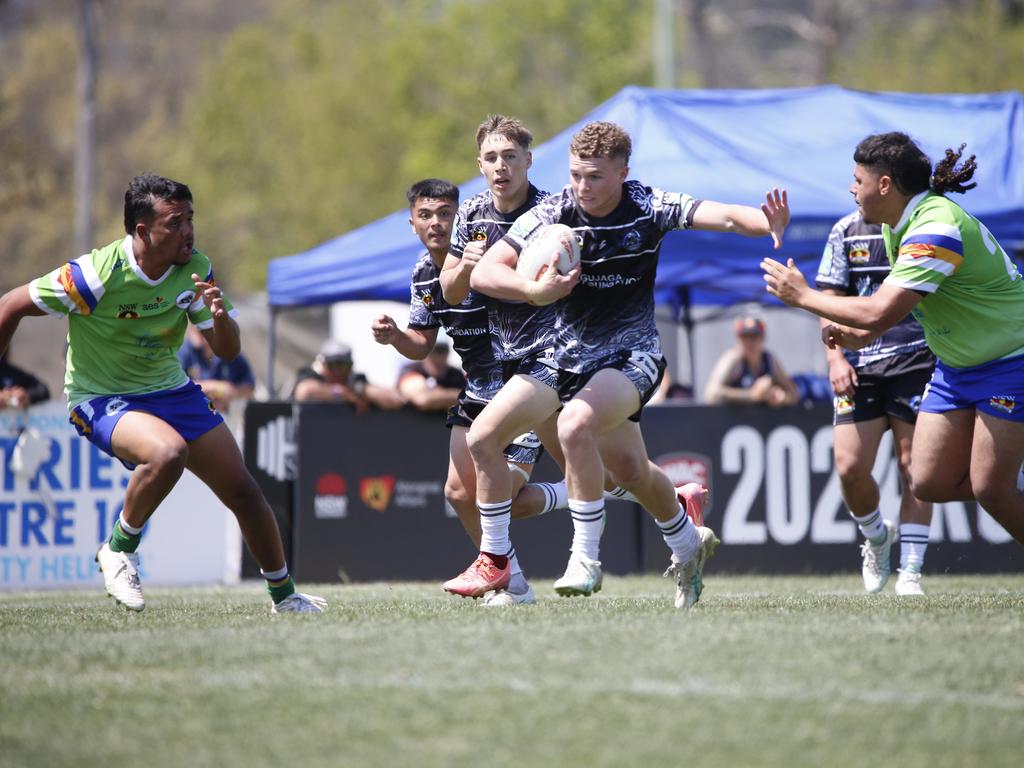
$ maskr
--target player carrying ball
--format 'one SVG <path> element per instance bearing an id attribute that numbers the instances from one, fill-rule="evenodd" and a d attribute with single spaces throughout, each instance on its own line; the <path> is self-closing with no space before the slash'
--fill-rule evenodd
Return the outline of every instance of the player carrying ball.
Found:
<path id="1" fill-rule="evenodd" d="M 691 523 L 666 475 L 648 459 L 638 423 L 642 407 L 655 391 L 666 367 L 654 318 L 654 281 L 662 238 L 673 229 L 707 229 L 756 236 L 772 235 L 777 248 L 790 216 L 785 194 L 776 190 L 761 209 L 696 200 L 688 195 L 662 192 L 627 179 L 631 144 L 628 134 L 614 123 L 596 122 L 585 125 L 571 140 L 569 163 L 570 184 L 517 220 L 505 238 L 490 248 L 470 276 L 473 289 L 503 300 L 556 305 L 553 354 L 526 359 L 470 430 L 469 444 L 476 457 L 482 439 L 492 442 L 525 426 L 541 423 L 561 408 L 557 424 L 559 441 L 566 456 L 566 478 L 574 526 L 573 553 L 561 582 L 588 585 L 600 580 L 600 565 L 595 556 L 604 520 L 603 486 L 606 469 L 617 484 L 630 490 L 656 521 L 673 555 L 668 572 L 677 581 L 676 607 L 690 608 L 701 595 L 703 566 L 718 542 L 711 530 Z M 554 222 L 569 225 L 581 240 L 581 268 L 560 276 L 553 266 L 536 282 L 515 273 L 518 256 L 533 231 Z M 486 495 L 482 486 L 478 495 L 483 533 L 482 555 L 457 579 L 476 585 L 489 578 L 500 584 L 508 575 L 495 558 L 508 548 L 509 499 Z M 475 433 L 488 422 L 488 411 L 504 417 L 501 429 L 483 439 Z"/>

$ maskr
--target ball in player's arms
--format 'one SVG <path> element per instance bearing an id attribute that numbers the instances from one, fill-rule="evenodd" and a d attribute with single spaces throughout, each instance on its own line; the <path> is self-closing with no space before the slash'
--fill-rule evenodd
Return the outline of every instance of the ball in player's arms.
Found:
<path id="1" fill-rule="evenodd" d="M 520 253 L 515 270 L 522 276 L 530 280 L 539 280 L 555 258 L 557 258 L 556 267 L 559 274 L 566 275 L 580 264 L 580 242 L 573 229 L 563 224 L 550 224 L 538 229 Z"/>

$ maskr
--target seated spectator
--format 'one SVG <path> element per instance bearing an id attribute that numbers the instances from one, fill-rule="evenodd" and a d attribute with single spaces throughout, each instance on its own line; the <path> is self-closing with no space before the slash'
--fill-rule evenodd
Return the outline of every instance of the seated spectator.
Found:
<path id="1" fill-rule="evenodd" d="M 226 361 L 215 355 L 208 341 L 200 330 L 190 325 L 183 344 L 178 353 L 179 360 L 187 375 L 199 385 L 205 394 L 219 411 L 226 412 L 233 400 L 247 400 L 253 397 L 255 380 L 249 363 L 241 352 L 233 361 Z"/>
<path id="2" fill-rule="evenodd" d="M 311 366 L 298 370 L 291 397 L 298 402 L 322 402 L 339 401 L 348 403 L 354 407 L 357 413 L 362 413 L 372 406 L 385 410 L 393 410 L 401 407 L 404 403 L 398 391 L 370 383 L 364 374 L 353 372 L 352 348 L 346 344 L 328 339 L 322 346 Z"/>
<path id="3" fill-rule="evenodd" d="M 397 386 L 400 394 L 407 402 L 419 410 L 430 411 L 444 411 L 454 405 L 465 383 L 465 377 L 461 370 L 448 364 L 449 345 L 446 341 L 438 340 L 431 351 L 422 361 L 414 361 L 402 367 Z"/>
<path id="4" fill-rule="evenodd" d="M 47 386 L 32 374 L 9 363 L 6 351 L 0 358 L 0 410 L 11 408 L 25 409 L 30 405 L 48 400 L 50 396 Z"/>
<path id="5" fill-rule="evenodd" d="M 654 405 L 663 404 L 670 401 L 674 403 L 693 402 L 693 391 L 692 387 L 678 382 L 674 382 L 666 369 L 656 391 L 646 405 Z"/>
<path id="6" fill-rule="evenodd" d="M 765 349 L 765 326 L 763 321 L 755 316 L 738 317 L 734 325 L 737 343 L 720 357 L 711 374 L 705 392 L 705 399 L 708 404 L 749 404 L 762 403 L 775 407 L 797 403 L 797 391 L 793 382 L 783 369 L 777 358 Z"/>

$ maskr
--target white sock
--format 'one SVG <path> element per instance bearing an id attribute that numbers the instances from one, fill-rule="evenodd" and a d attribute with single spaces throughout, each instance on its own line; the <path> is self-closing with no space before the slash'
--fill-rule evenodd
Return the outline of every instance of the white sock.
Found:
<path id="1" fill-rule="evenodd" d="M 683 563 L 687 562 L 694 557 L 700 545 L 700 541 L 696 529 L 683 508 L 679 507 L 676 515 L 670 520 L 665 522 L 655 521 L 662 533 L 663 538 L 679 562 Z"/>
<path id="2" fill-rule="evenodd" d="M 930 526 L 919 524 L 901 524 L 899 528 L 900 532 L 900 570 L 922 572 L 929 535 Z"/>
<path id="3" fill-rule="evenodd" d="M 511 548 L 509 537 L 510 514 L 512 503 L 511 499 L 504 501 L 490 504 L 478 502 L 477 506 L 480 513 L 481 527 L 481 552 L 498 555 L 508 552 Z"/>
<path id="4" fill-rule="evenodd" d="M 518 560 L 517 554 L 513 547 L 508 553 L 510 571 L 510 575 L 514 576 L 522 573 L 522 570 Z"/>
<path id="5" fill-rule="evenodd" d="M 286 578 L 289 573 L 287 564 L 280 569 L 273 571 L 264 571 L 261 567 L 260 572 L 264 579 L 271 582 L 277 582 Z"/>
<path id="6" fill-rule="evenodd" d="M 887 534 L 884 524 L 884 519 L 877 508 L 875 511 L 863 517 L 859 517 L 850 512 L 850 515 L 857 524 L 862 534 L 873 544 L 881 544 L 885 539 Z"/>
<path id="7" fill-rule="evenodd" d="M 541 482 L 533 484 L 542 490 L 545 496 L 545 504 L 540 514 L 545 514 L 558 509 L 566 509 L 568 506 L 568 494 L 565 481 L 564 480 L 554 483 Z"/>
<path id="8" fill-rule="evenodd" d="M 143 529 L 142 527 L 133 527 L 126 522 L 123 510 L 119 516 L 119 522 L 122 532 L 129 535 L 139 535 Z"/>
<path id="9" fill-rule="evenodd" d="M 629 501 L 639 503 L 639 500 L 628 490 L 620 486 L 615 486 L 611 491 L 604 491 L 604 498 L 609 499 L 616 499 Z"/>
<path id="10" fill-rule="evenodd" d="M 574 531 L 571 552 L 583 555 L 592 560 L 599 560 L 600 540 L 604 525 L 605 512 L 603 499 L 592 501 L 584 501 L 569 499 L 568 503 L 572 517 Z"/>

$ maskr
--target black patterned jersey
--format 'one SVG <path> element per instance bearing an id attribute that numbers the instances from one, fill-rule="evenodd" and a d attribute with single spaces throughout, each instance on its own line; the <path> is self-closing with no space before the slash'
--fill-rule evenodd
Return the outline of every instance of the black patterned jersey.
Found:
<path id="1" fill-rule="evenodd" d="M 491 333 L 492 353 L 498 361 L 516 360 L 549 348 L 553 345 L 555 309 L 552 305 L 537 307 L 524 302 L 511 302 L 485 296 Z M 516 220 L 548 196 L 531 184 L 525 204 L 511 213 L 503 213 L 496 210 L 491 192 L 486 190 L 460 204 L 454 227 L 450 252 L 453 256 L 461 258 L 466 244 L 473 240 L 483 240 L 488 248 L 503 238 Z"/>
<path id="2" fill-rule="evenodd" d="M 466 377 L 466 391 L 477 399 L 490 400 L 502 384 L 501 367 L 492 356 L 486 309 L 481 296 L 472 292 L 459 306 L 450 306 L 443 297 L 439 278 L 440 270 L 428 252 L 418 259 L 412 274 L 410 308 L 408 328 L 420 330 L 443 327 L 451 339 L 453 348 L 459 354 Z"/>
<path id="3" fill-rule="evenodd" d="M 591 217 L 578 208 L 570 185 L 540 204 L 516 221 L 505 239 L 520 253 L 532 233 L 544 225 L 562 223 L 572 228 L 581 240 L 581 275 L 579 283 L 565 299 L 555 303 L 555 361 L 559 369 L 578 373 L 587 372 L 608 355 L 623 351 L 643 351 L 660 357 L 662 353 L 654 312 L 654 286 L 660 246 L 666 233 L 672 230 L 689 228 L 699 201 L 686 194 L 666 192 L 648 187 L 636 181 L 627 181 L 623 186 L 622 200 L 613 212 L 604 217 Z"/>
<path id="4" fill-rule="evenodd" d="M 841 219 L 833 226 L 820 263 L 816 280 L 817 287 L 841 291 L 850 296 L 869 296 L 875 293 L 889 274 L 891 269 L 880 225 L 866 223 L 859 211 L 854 211 Z M 863 372 L 883 373 L 895 359 L 914 354 L 914 360 L 920 359 L 920 367 L 929 366 L 933 357 L 928 354 L 924 331 L 912 314 L 908 315 L 861 350 L 844 350 L 845 356 L 853 367 Z"/>

